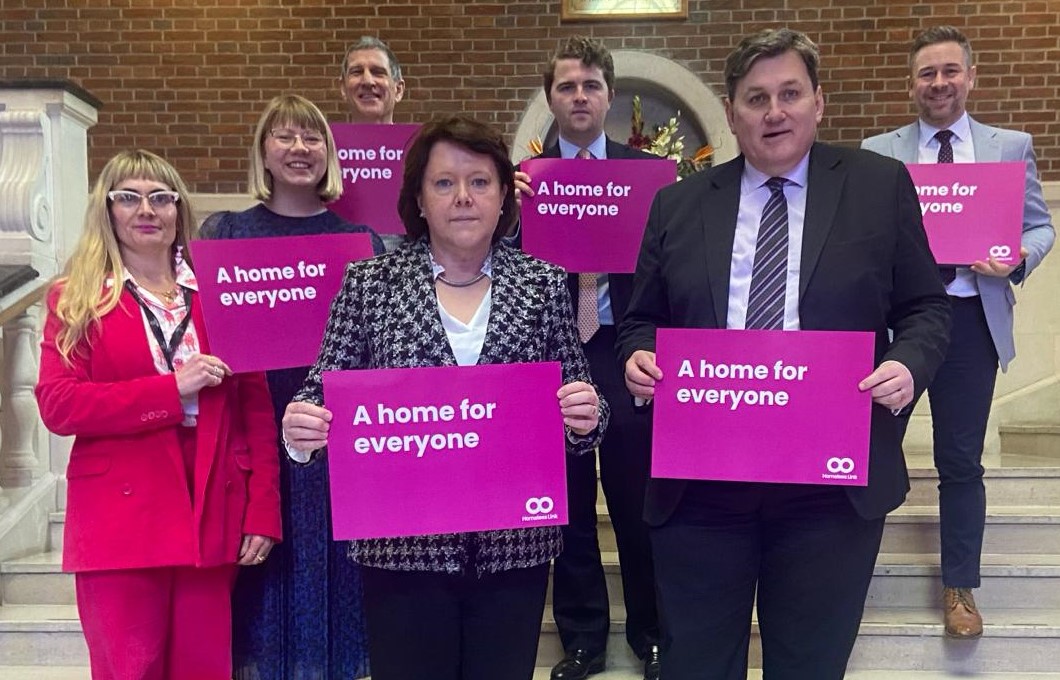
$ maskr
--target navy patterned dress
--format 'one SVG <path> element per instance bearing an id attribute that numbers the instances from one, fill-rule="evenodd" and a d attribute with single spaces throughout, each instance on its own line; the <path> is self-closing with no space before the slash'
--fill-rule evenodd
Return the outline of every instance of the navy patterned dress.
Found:
<path id="1" fill-rule="evenodd" d="M 281 495 L 285 541 L 276 545 L 263 565 L 240 569 L 233 595 L 233 664 L 235 680 L 345 680 L 368 675 L 367 642 L 361 599 L 361 578 L 357 567 L 346 557 L 347 543 L 332 541 L 326 459 L 310 466 L 293 465 L 286 458 L 281 443 Z M 242 212 L 221 212 L 208 217 L 202 228 L 202 238 L 220 239 L 295 236 L 336 233 L 370 233 L 375 254 L 383 253 L 383 242 L 366 226 L 349 224 L 329 211 L 304 219 L 281 216 L 259 205 Z M 278 426 L 288 402 L 301 387 L 309 367 L 268 371 L 267 376 Z"/>

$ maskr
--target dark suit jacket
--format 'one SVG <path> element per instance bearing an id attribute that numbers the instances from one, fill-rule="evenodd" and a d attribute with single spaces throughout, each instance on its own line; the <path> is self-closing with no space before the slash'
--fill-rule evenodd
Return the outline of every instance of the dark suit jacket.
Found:
<path id="1" fill-rule="evenodd" d="M 426 242 L 423 238 L 384 255 L 348 265 L 342 288 L 334 299 L 318 359 L 294 400 L 323 404 L 322 371 L 334 370 L 452 366 L 458 364 L 439 316 L 437 296 Z M 478 364 L 560 361 L 564 384 L 577 380 L 591 382 L 588 364 L 577 336 L 562 269 L 503 245 L 496 245 L 493 252 L 490 317 Z M 554 526 L 481 532 L 474 534 L 448 534 L 353 541 L 350 554 L 357 563 L 385 569 L 457 573 L 467 567 L 472 556 L 479 574 L 537 565 L 553 559 L 561 550 L 560 528 Z M 586 437 L 566 441 L 569 453 L 591 452 L 602 438 L 609 419 L 609 408 L 601 395 L 599 428 Z"/>
<path id="2" fill-rule="evenodd" d="M 801 265 L 799 314 L 801 329 L 875 331 L 875 361 L 898 360 L 910 370 L 918 393 L 927 386 L 947 350 L 950 306 L 928 246 L 915 189 L 902 163 L 873 154 L 817 143 L 811 149 Z M 744 161 L 742 157 L 692 176 L 659 192 L 651 209 L 637 265 L 635 290 L 619 336 L 619 360 L 623 363 L 637 349 L 654 351 L 656 327 L 725 328 L 727 316 L 729 274 Z M 862 517 L 881 517 L 902 503 L 909 486 L 898 421 L 886 408 L 873 404 L 868 487 L 846 487 L 851 501 Z M 664 524 L 677 506 L 688 482 L 681 480 L 652 479 L 650 483 L 644 517 L 652 525 Z M 888 341 L 888 327 L 894 330 L 894 341 Z"/>
<path id="3" fill-rule="evenodd" d="M 610 300 L 615 326 L 618 327 L 627 310 L 633 289 L 633 274 L 609 273 L 608 276 Z M 658 156 L 631 147 L 606 138 L 606 151 L 608 159 L 648 159 L 659 160 Z M 574 306 L 574 314 L 577 319 L 578 307 L 578 277 L 575 273 L 568 276 L 568 286 Z M 558 141 L 540 153 L 540 158 L 560 158 L 561 154 Z M 521 248 L 521 229 L 515 238 L 515 245 Z"/>

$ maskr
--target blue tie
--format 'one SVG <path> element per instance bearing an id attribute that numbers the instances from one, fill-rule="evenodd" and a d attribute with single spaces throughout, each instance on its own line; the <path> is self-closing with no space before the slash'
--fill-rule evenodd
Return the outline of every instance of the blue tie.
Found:
<path id="1" fill-rule="evenodd" d="M 771 193 L 764 208 L 759 229 L 749 294 L 745 325 L 745 329 L 783 329 L 788 257 L 788 225 L 787 204 L 783 190 L 787 179 L 775 177 L 765 182 Z"/>

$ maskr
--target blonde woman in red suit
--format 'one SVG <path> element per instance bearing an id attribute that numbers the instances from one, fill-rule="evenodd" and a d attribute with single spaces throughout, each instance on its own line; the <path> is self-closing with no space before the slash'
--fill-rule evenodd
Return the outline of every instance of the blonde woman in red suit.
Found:
<path id="1" fill-rule="evenodd" d="M 234 375 L 222 360 L 210 354 L 187 245 L 195 229 L 186 187 L 172 166 L 155 154 L 140 150 L 119 153 L 106 164 L 90 195 L 83 236 L 69 263 L 68 274 L 49 294 L 37 396 L 43 421 L 53 433 L 76 436 L 70 458 L 63 566 L 75 574 L 77 602 L 95 680 L 218 680 L 231 678 L 230 590 L 239 564 L 250 568 L 265 561 L 281 533 L 275 424 L 267 388 L 262 374 Z"/>

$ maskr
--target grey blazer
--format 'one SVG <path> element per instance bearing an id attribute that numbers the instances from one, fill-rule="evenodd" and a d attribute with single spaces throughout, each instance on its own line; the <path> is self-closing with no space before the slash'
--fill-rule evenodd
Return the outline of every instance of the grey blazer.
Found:
<path id="1" fill-rule="evenodd" d="M 1005 371 L 1015 355 L 1013 331 L 1013 308 L 1016 299 L 1011 284 L 1021 284 L 1040 263 L 1054 243 L 1055 233 L 1038 176 L 1031 136 L 1025 132 L 1002 129 L 981 124 L 969 117 L 974 152 L 977 162 L 1026 161 L 1026 185 L 1021 245 L 1028 250 L 1024 268 L 1015 272 L 1006 279 L 981 275 L 976 275 L 977 283 L 989 330 L 998 354 L 1001 370 Z M 902 128 L 865 139 L 862 143 L 863 148 L 909 163 L 916 163 L 918 158 L 919 124 L 915 122 Z"/>

